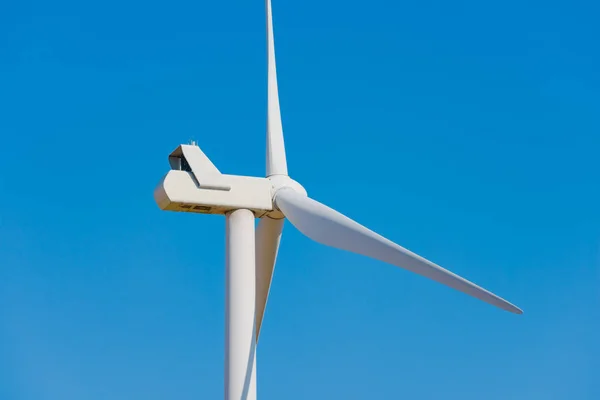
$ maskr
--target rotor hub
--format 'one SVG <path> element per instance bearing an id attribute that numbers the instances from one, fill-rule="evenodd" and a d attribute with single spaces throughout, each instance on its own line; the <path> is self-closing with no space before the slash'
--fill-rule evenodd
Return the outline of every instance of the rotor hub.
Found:
<path id="1" fill-rule="evenodd" d="M 286 175 L 273 175 L 266 178 L 271 182 L 272 188 L 273 211 L 268 214 L 269 217 L 275 219 L 280 219 L 285 218 L 283 214 L 277 207 L 275 201 L 276 196 L 278 191 L 284 188 L 288 188 L 306 196 L 307 196 L 307 192 L 303 186 L 299 183 Z"/>
<path id="2" fill-rule="evenodd" d="M 286 175 L 273 175 L 268 178 L 272 185 L 273 189 L 273 200 L 277 192 L 278 191 L 283 188 L 290 188 L 301 194 L 307 195 L 307 192 L 301 184 Z"/>

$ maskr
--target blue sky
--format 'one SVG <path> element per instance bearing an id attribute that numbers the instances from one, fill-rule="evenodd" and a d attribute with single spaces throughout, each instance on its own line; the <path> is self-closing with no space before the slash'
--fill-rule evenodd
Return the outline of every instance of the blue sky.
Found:
<path id="1" fill-rule="evenodd" d="M 600 398 L 598 335 L 600 331 L 600 77 L 598 6 L 592 2 L 516 1 L 490 3 L 471 0 L 409 2 L 273 1 L 281 102 L 290 173 L 313 196 L 406 247 L 499 294 L 524 309 L 524 316 L 512 315 L 392 266 L 314 244 L 287 224 L 258 350 L 260 399 L 591 399 Z M 224 173 L 263 175 L 266 104 L 266 63 L 263 1 L 193 2 L 106 1 L 99 4 L 59 0 L 52 2 L 5 2 L 0 7 L 0 396 L 8 400 L 199 399 L 220 398 L 223 390 L 224 218 L 161 212 L 152 200 L 153 189 L 168 168 L 167 154 L 179 144 L 194 139 Z"/>

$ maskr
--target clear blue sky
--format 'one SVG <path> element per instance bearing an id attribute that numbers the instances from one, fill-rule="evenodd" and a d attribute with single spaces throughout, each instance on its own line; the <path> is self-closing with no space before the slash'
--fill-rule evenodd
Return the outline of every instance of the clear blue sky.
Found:
<path id="1" fill-rule="evenodd" d="M 600 188 L 600 98 L 599 7 L 591 1 L 506 1 L 493 3 L 469 0 L 411 2 L 315 0 L 288 2 L 273 0 L 283 119 L 290 172 L 314 197 L 405 246 L 499 294 L 523 308 L 524 316 L 510 314 L 397 268 L 315 244 L 287 224 L 258 351 L 260 399 L 333 399 L 590 400 L 600 398 Z M 161 212 L 152 199 L 153 188 L 168 169 L 167 154 L 193 137 L 224 173 L 263 175 L 267 81 L 263 0 L 141 2 L 108 0 L 97 4 L 61 0 L 52 2 L 6 1 L 0 6 L 0 394 L 1 400 L 214 399 L 223 396 L 224 218 Z"/>

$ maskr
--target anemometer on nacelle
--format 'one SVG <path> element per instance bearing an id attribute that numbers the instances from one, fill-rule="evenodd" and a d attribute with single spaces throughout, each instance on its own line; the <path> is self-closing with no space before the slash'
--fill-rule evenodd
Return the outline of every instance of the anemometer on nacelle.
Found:
<path id="1" fill-rule="evenodd" d="M 210 214 L 224 214 L 235 209 L 248 209 L 253 211 L 258 218 L 274 210 L 272 199 L 273 189 L 271 181 L 265 178 L 231 175 L 222 174 L 196 144 L 181 145 L 168 156 L 171 169 L 165 176 L 155 190 L 154 197 L 160 208 L 164 210 Z"/>

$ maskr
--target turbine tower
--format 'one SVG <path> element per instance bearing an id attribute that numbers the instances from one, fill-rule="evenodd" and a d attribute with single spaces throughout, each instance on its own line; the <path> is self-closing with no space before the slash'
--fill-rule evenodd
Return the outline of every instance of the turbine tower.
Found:
<path id="1" fill-rule="evenodd" d="M 196 144 L 181 145 L 168 156 L 171 168 L 154 191 L 155 200 L 162 210 L 226 215 L 226 253 L 225 400 L 256 400 L 256 347 L 267 301 L 284 222 L 286 217 L 295 228 L 311 239 L 322 244 L 373 258 L 408 270 L 433 280 L 512 313 L 523 314 L 519 308 L 490 292 L 383 237 L 331 208 L 307 196 L 306 190 L 288 175 L 277 83 L 271 0 L 266 1 L 268 71 L 268 98 L 266 160 L 266 177 L 254 177 L 222 174 Z M 255 230 L 255 218 L 260 222 Z"/>

